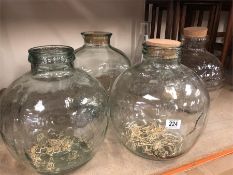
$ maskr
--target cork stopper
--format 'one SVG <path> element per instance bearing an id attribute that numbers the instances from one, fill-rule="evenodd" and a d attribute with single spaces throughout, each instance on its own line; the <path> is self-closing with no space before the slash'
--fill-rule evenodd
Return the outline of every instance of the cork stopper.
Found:
<path id="1" fill-rule="evenodd" d="M 163 39 L 148 39 L 146 42 L 147 45 L 151 46 L 155 46 L 163 48 L 173 48 L 180 47 L 181 43 L 181 42 L 175 40 Z"/>
<path id="2" fill-rule="evenodd" d="M 187 37 L 192 37 L 190 38 L 195 37 L 206 37 L 207 35 L 207 31 L 208 31 L 207 27 L 188 27 L 184 28 L 184 36 Z"/>
<path id="3" fill-rule="evenodd" d="M 163 39 L 149 39 L 146 41 L 147 53 L 145 53 L 149 56 L 162 58 L 163 59 L 176 59 L 178 58 L 179 48 L 181 44 L 181 42 L 175 40 Z"/>

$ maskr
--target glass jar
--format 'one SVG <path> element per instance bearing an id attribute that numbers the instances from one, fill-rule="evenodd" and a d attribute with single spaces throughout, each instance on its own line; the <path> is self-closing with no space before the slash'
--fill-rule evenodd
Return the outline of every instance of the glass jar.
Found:
<path id="1" fill-rule="evenodd" d="M 135 65 L 141 63 L 143 58 L 142 50 L 143 48 L 143 44 L 147 39 L 148 41 L 149 37 L 151 29 L 150 30 L 151 23 L 149 22 L 144 22 L 140 23 L 140 29 L 136 48 L 133 54 L 133 56 L 131 60 L 132 60 L 132 64 Z"/>
<path id="2" fill-rule="evenodd" d="M 110 45 L 110 40 L 112 33 L 104 32 L 100 32 L 95 31 L 91 32 L 85 32 L 81 33 L 84 39 L 84 44 L 81 48 L 77 49 L 75 54 L 77 59 L 75 61 L 75 67 L 81 68 L 83 70 L 87 72 L 94 77 L 99 80 L 107 91 L 110 92 L 112 85 L 117 76 L 130 66 L 130 62 L 126 55 L 121 51 L 115 48 Z"/>
<path id="3" fill-rule="evenodd" d="M 183 45 L 181 63 L 190 68 L 199 76 L 200 76 L 205 83 L 210 95 L 210 98 L 213 99 L 217 97 L 223 85 L 224 76 L 223 69 L 222 65 L 217 57 L 207 51 L 205 47 L 207 42 L 207 28 L 205 27 L 188 27 L 184 29 Z"/>
<path id="4" fill-rule="evenodd" d="M 183 154 L 191 148 L 197 140 L 203 129 L 206 121 L 206 117 L 209 106 L 209 96 L 201 79 L 190 69 L 184 66 L 179 63 L 180 55 L 180 50 L 179 46 L 180 42 L 172 40 L 160 39 L 149 39 L 144 45 L 143 53 L 144 58 L 142 63 L 127 70 L 119 76 L 113 86 L 110 98 L 111 119 L 114 127 L 121 141 L 129 150 L 138 155 L 148 159 L 161 160 L 173 158 Z"/>
<path id="5" fill-rule="evenodd" d="M 73 62 L 75 57 L 73 48 L 66 46 L 42 46 L 33 48 L 29 50 L 29 61 L 31 64 L 31 72 L 25 74 L 12 83 L 4 93 L 2 97 L 0 112 L 1 118 L 1 134 L 3 139 L 11 153 L 18 159 L 33 167 L 38 172 L 44 174 L 58 174 L 67 172 L 82 165 L 92 158 L 97 149 L 104 138 L 107 126 L 107 118 L 106 114 L 108 113 L 107 96 L 99 82 L 83 71 L 78 69 L 73 69 Z"/>

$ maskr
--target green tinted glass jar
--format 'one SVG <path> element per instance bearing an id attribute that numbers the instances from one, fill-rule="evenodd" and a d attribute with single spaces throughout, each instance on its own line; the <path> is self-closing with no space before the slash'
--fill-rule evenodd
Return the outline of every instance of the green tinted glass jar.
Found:
<path id="1" fill-rule="evenodd" d="M 97 80 L 88 75 L 87 73 L 81 70 L 73 68 L 74 55 L 74 51 L 71 47 L 65 46 L 43 46 L 33 48 L 29 50 L 29 61 L 31 64 L 31 71 L 25 74 L 13 82 L 5 91 L 2 97 L 0 110 L 1 122 L 1 134 L 3 139 L 11 153 L 19 160 L 34 168 L 38 172 L 42 174 L 63 174 L 84 164 L 93 157 L 97 149 L 103 141 L 107 127 L 107 96 L 104 90 Z"/>

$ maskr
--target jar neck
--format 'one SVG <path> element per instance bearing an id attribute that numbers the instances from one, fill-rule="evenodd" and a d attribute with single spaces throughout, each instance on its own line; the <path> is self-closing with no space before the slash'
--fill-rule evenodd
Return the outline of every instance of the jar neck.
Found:
<path id="1" fill-rule="evenodd" d="M 205 48 L 208 41 L 208 38 L 206 37 L 188 37 L 184 36 L 182 40 L 182 42 L 183 48 L 193 50 L 204 51 L 207 49 Z"/>
<path id="2" fill-rule="evenodd" d="M 91 32 L 84 32 L 80 34 L 83 36 L 84 40 L 84 46 L 91 47 L 105 47 L 110 46 L 110 40 L 112 33 L 106 32 L 100 32 L 95 31 Z"/>
<path id="3" fill-rule="evenodd" d="M 153 62 L 153 64 L 158 64 L 171 65 L 175 65 L 179 64 L 180 60 L 180 48 L 178 47 L 173 47 L 175 48 L 169 47 L 170 48 L 165 48 L 154 46 L 149 46 L 145 44 L 143 44 L 143 58 L 147 61 Z"/>
<path id="4" fill-rule="evenodd" d="M 31 64 L 31 71 L 33 75 L 33 76 L 37 76 L 41 78 L 58 78 L 64 76 L 65 76 L 70 73 L 68 72 L 74 69 L 73 62 L 75 58 L 74 53 L 74 49 L 68 46 L 39 46 L 41 47 L 36 47 L 32 48 L 28 51 L 29 55 L 28 59 Z"/>

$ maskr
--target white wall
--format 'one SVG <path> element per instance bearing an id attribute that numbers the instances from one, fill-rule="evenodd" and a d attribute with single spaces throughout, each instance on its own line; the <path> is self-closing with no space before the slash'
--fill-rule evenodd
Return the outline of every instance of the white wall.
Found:
<path id="1" fill-rule="evenodd" d="M 0 89 L 7 86 L 14 80 L 25 72 L 30 70 L 30 65 L 27 60 L 27 50 L 34 46 L 50 44 L 60 44 L 69 45 L 75 48 L 79 47 L 83 44 L 83 40 L 80 34 L 81 31 L 96 30 L 101 30 L 113 32 L 113 36 L 111 41 L 112 45 L 122 50 L 130 57 L 131 51 L 135 44 L 135 25 L 143 19 L 144 0 L 0 0 Z"/>
<path id="2" fill-rule="evenodd" d="M 14 80 L 25 72 L 30 70 L 30 65 L 27 60 L 27 50 L 34 46 L 50 44 L 60 44 L 69 45 L 75 48 L 79 47 L 83 44 L 83 40 L 80 34 L 81 31 L 96 30 L 110 31 L 114 34 L 111 40 L 112 45 L 122 50 L 131 58 L 131 53 L 135 47 L 136 35 L 139 31 L 139 23 L 143 20 L 144 0 L 0 0 L 0 89 L 7 86 Z M 219 31 L 224 31 L 226 27 L 228 13 L 223 12 L 220 19 Z M 165 21 L 163 20 L 161 35 L 162 39 L 164 37 L 165 29 Z M 203 26 L 207 25 L 207 21 L 205 18 Z M 221 43 L 222 40 L 217 39 Z M 166 17 L 166 12 L 164 17 Z"/>

